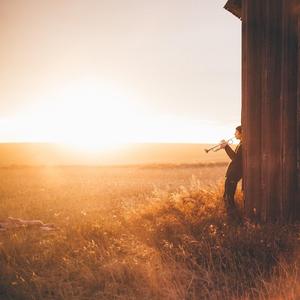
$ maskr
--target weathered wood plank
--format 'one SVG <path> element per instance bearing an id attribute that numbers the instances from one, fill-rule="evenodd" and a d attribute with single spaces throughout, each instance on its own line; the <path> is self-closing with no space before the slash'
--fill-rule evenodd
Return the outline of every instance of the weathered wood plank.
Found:
<path id="1" fill-rule="evenodd" d="M 242 103 L 242 119 L 244 142 L 243 152 L 244 160 L 245 206 L 245 210 L 249 216 L 260 217 L 261 205 L 260 197 L 261 193 L 260 189 L 261 177 L 261 165 L 260 161 L 261 153 L 261 117 L 261 109 L 262 71 L 262 55 L 261 50 L 262 36 L 257 33 L 262 26 L 261 19 L 257 17 L 261 12 L 262 14 L 260 0 L 245 0 L 243 3 L 242 20 L 243 18 L 242 29 L 243 36 L 242 39 L 243 56 L 242 79 L 243 98 Z"/>
<path id="2" fill-rule="evenodd" d="M 282 157 L 283 163 L 282 167 L 283 179 L 283 186 L 281 203 L 282 213 L 282 219 L 287 221 L 295 218 L 297 214 L 297 210 L 295 208 L 297 196 L 297 113 L 297 99 L 298 81 L 297 77 L 298 71 L 298 61 L 297 57 L 298 53 L 298 44 L 297 29 L 298 16 L 294 12 L 295 3 L 299 1 L 291 0 L 289 1 L 283 1 L 283 47 L 283 53 L 282 66 L 283 70 L 282 77 L 282 114 L 283 126 L 282 130 L 283 134 L 282 142 L 283 148 Z"/>
<path id="3" fill-rule="evenodd" d="M 298 179 L 297 186 L 297 192 L 296 197 L 293 208 L 295 211 L 294 219 L 298 221 L 300 221 L 300 18 L 298 15 L 298 77 L 297 98 L 297 175 Z"/>
<path id="4" fill-rule="evenodd" d="M 261 3 L 263 13 L 260 17 L 262 18 L 262 28 L 261 33 L 263 37 L 261 45 L 262 49 L 263 63 L 262 67 L 263 77 L 261 104 L 262 106 L 261 124 L 262 143 L 261 170 L 262 174 L 261 179 L 261 197 L 262 201 L 261 218 L 264 221 L 276 221 L 280 216 L 280 204 L 282 181 L 281 162 L 281 143 L 277 142 L 282 139 L 281 124 L 281 103 L 280 99 L 281 89 L 281 78 L 282 34 L 281 26 L 282 20 L 282 0 L 267 0 Z"/>

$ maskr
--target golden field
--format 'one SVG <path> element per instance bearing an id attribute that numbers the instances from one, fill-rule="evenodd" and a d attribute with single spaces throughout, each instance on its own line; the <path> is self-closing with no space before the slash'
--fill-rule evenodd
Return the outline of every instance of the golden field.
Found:
<path id="1" fill-rule="evenodd" d="M 229 161 L 224 151 L 205 153 L 204 149 L 213 145 L 199 144 L 152 143 L 133 143 L 116 145 L 101 149 L 78 148 L 71 145 L 40 143 L 0 143 L 0 166 L 46 166 L 69 165 L 93 166 L 98 165 L 116 166 L 120 165 L 147 164 L 191 164 L 212 162 L 218 163 Z"/>
<path id="2" fill-rule="evenodd" d="M 226 167 L 225 163 L 205 164 L 194 164 L 141 165 L 117 167 L 0 167 L 0 219 L 4 220 L 9 216 L 25 219 L 35 219 L 54 224 L 56 230 L 47 232 L 37 228 L 25 228 L 0 231 L 0 299 L 289 299 L 300 299 L 299 270 L 299 225 L 256 225 L 243 218 L 242 213 L 240 218 L 228 219 L 222 204 L 223 178 Z M 242 212 L 241 193 L 240 189 L 238 193 L 239 207 Z"/>

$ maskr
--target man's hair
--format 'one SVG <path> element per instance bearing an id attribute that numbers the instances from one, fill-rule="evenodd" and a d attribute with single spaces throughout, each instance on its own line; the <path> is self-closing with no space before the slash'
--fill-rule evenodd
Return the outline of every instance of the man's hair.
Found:
<path id="1" fill-rule="evenodd" d="M 242 126 L 240 125 L 241 126 L 237 126 L 236 129 L 238 131 L 241 133 L 242 133 Z"/>

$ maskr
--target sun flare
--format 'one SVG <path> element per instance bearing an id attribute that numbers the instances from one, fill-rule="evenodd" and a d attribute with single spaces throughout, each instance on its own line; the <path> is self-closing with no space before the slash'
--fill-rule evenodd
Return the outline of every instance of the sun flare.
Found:
<path id="1" fill-rule="evenodd" d="M 92 151 L 96 151 L 113 147 L 122 143 L 126 143 L 130 137 L 130 133 L 136 125 L 138 116 L 134 102 L 129 95 L 112 86 L 107 84 L 102 86 L 96 83 L 81 83 L 69 85 L 49 95 L 49 99 L 42 101 L 38 100 L 35 105 L 27 109 L 27 111 L 20 116 L 17 123 L 22 124 L 22 130 L 18 130 L 21 136 L 25 136 L 27 141 L 47 141 L 65 144 L 81 150 Z"/>
<path id="2" fill-rule="evenodd" d="M 223 125 L 202 120 L 188 119 L 183 116 L 175 116 L 160 114 L 152 114 L 139 104 L 137 96 L 112 84 L 105 83 L 101 84 L 96 80 L 86 81 L 82 80 L 48 91 L 46 97 L 37 97 L 32 105 L 20 111 L 15 117 L 8 120 L 1 120 L 0 130 L 5 131 L 3 137 L 9 142 L 41 142 L 60 143 L 81 151 L 96 152 L 117 147 L 122 144 L 137 143 L 215 143 L 232 136 L 232 128 Z"/>

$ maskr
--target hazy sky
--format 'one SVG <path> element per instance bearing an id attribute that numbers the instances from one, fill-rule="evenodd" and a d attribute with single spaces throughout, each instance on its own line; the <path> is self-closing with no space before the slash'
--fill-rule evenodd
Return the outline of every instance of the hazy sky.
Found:
<path id="1" fill-rule="evenodd" d="M 225 0 L 48 0 L 0 0 L 0 141 L 58 141 L 88 138 L 117 141 L 154 142 L 214 142 L 233 135 L 234 127 L 240 123 L 241 97 L 240 79 L 241 59 L 241 22 L 224 9 Z"/>

